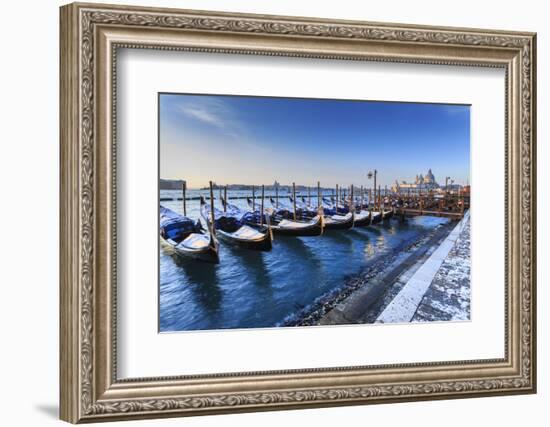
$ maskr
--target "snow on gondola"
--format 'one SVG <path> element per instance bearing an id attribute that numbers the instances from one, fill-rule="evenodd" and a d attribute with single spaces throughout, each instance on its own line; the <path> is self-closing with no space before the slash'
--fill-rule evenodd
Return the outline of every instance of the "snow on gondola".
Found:
<path id="1" fill-rule="evenodd" d="M 213 233 L 204 230 L 199 220 L 195 222 L 191 219 L 185 216 L 179 214 L 161 205 L 160 208 L 160 238 L 163 245 L 171 249 L 179 257 L 199 260 L 207 262 L 219 263 L 218 247 L 218 243 Z"/>
<path id="2" fill-rule="evenodd" d="M 208 205 L 202 195 L 200 201 L 201 205 L 201 215 L 213 228 L 219 238 L 229 244 L 245 249 L 261 251 L 270 251 L 272 248 L 272 239 L 268 226 L 252 226 L 245 221 L 234 212 L 223 212 L 213 207 L 213 198 L 211 195 L 211 206 Z"/>

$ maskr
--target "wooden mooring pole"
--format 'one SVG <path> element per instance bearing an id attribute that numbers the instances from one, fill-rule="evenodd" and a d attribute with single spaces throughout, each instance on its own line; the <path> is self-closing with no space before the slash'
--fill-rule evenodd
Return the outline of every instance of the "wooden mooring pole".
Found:
<path id="1" fill-rule="evenodd" d="M 320 213 L 321 211 L 321 182 L 319 181 L 317 181 L 317 213 Z"/>
<path id="2" fill-rule="evenodd" d="M 183 207 L 183 213 L 185 217 L 186 215 L 186 181 L 184 180 L 182 184 L 182 189 Z"/>
<path id="3" fill-rule="evenodd" d="M 294 181 L 292 185 L 293 187 L 293 217 L 296 222 L 296 192 L 295 185 Z"/>
<path id="4" fill-rule="evenodd" d="M 372 196 L 372 190 L 373 189 L 369 188 L 368 202 L 369 208 L 370 209 L 372 204 L 372 208 L 374 208 L 374 206 Z"/>
<path id="5" fill-rule="evenodd" d="M 209 181 L 210 191 L 210 200 L 211 220 L 212 228 L 211 232 L 214 236 L 215 234 L 215 221 L 214 204 L 213 185 L 212 181 Z"/>
<path id="6" fill-rule="evenodd" d="M 262 185 L 261 198 L 261 204 L 260 221 L 260 225 L 263 226 L 264 208 L 264 185 Z"/>

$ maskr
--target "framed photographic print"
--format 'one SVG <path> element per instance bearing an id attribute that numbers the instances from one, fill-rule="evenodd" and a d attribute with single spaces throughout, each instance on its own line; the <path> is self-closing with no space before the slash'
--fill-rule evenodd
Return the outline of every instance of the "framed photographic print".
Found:
<path id="1" fill-rule="evenodd" d="M 111 420 L 527 393 L 536 392 L 535 276 L 536 185 L 535 180 L 535 33 L 449 28 L 74 3 L 61 8 L 61 418 L 72 423 Z"/>

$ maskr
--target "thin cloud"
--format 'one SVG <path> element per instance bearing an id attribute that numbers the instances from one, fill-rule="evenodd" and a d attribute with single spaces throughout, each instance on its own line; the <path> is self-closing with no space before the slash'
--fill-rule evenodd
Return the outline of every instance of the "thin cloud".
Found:
<path id="1" fill-rule="evenodd" d="M 222 101 L 206 98 L 196 98 L 179 105 L 179 112 L 185 116 L 199 121 L 206 124 L 214 126 L 231 134 L 235 133 L 241 126 L 235 111 Z"/>
<path id="2" fill-rule="evenodd" d="M 237 109 L 223 100 L 207 96 L 203 97 L 197 96 L 190 96 L 182 99 L 173 105 L 173 110 L 184 117 L 185 121 L 176 124 L 179 128 L 184 127 L 186 122 L 190 124 L 189 120 L 205 125 L 211 129 L 195 131 L 196 136 L 203 132 L 203 136 L 208 135 L 211 141 L 226 142 L 229 138 L 233 147 L 240 147 L 248 150 L 253 149 L 257 152 L 261 151 L 265 154 L 269 154 L 270 150 L 266 150 L 252 135 L 249 129 L 250 125 Z"/>
<path id="3" fill-rule="evenodd" d="M 197 119 L 208 124 L 211 124 L 218 127 L 223 128 L 225 127 L 225 124 L 221 118 L 203 109 L 185 106 L 180 109 L 184 114 Z"/>

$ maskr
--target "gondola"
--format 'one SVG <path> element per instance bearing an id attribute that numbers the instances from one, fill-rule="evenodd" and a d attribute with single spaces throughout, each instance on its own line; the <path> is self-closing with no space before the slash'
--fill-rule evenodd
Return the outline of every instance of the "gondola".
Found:
<path id="1" fill-rule="evenodd" d="M 371 213 L 372 217 L 371 218 L 371 224 L 377 224 L 383 221 L 383 212 L 373 211 Z"/>
<path id="2" fill-rule="evenodd" d="M 355 215 L 352 211 L 344 215 L 337 214 L 330 216 L 326 216 L 324 219 L 324 223 L 325 229 L 330 230 L 340 230 L 349 229 L 354 226 Z"/>
<path id="3" fill-rule="evenodd" d="M 394 214 L 394 210 L 392 209 L 388 210 L 384 210 L 383 208 L 382 219 L 384 220 L 388 220 L 392 218 Z"/>
<path id="4" fill-rule="evenodd" d="M 318 236 L 322 234 L 324 226 L 323 215 L 318 215 L 311 219 L 307 219 L 302 221 L 296 221 L 287 218 L 289 211 L 285 209 L 283 214 L 272 208 L 264 208 L 265 214 L 264 221 L 270 221 L 272 231 L 277 235 L 292 236 Z M 260 215 L 259 211 L 253 210 L 254 211 L 245 213 L 243 217 L 256 224 L 260 222 Z M 249 206 L 254 210 L 255 207 L 253 202 L 249 197 L 247 200 Z M 227 204 L 228 208 L 235 209 L 234 205 Z"/>
<path id="5" fill-rule="evenodd" d="M 283 219 L 292 220 L 295 218 L 300 221 L 308 221 L 313 219 L 317 216 L 317 212 L 307 209 L 301 207 L 297 203 L 296 210 L 296 215 L 294 218 L 294 207 L 283 202 L 283 200 L 274 200 L 273 198 L 269 198 L 270 202 L 272 206 L 277 213 L 277 215 L 281 216 Z"/>
<path id="6" fill-rule="evenodd" d="M 365 203 L 362 197 L 355 197 L 353 200 L 355 216 L 354 227 L 365 227 L 371 225 L 372 221 L 373 214 Z"/>
<path id="7" fill-rule="evenodd" d="M 344 216 L 350 212 L 349 208 L 340 206 L 337 209 L 333 206 L 325 202 L 326 198 L 322 198 L 323 202 L 322 205 L 323 215 L 326 217 L 324 218 L 335 215 L 340 215 Z M 317 215 L 319 209 L 309 206 L 302 197 L 302 201 L 298 200 L 296 201 L 297 211 L 308 212 L 308 215 Z M 290 197 L 290 201 L 293 202 L 291 195 Z"/>
<path id="8" fill-rule="evenodd" d="M 300 200 L 296 197 L 296 206 L 299 211 L 308 213 L 306 214 L 309 215 L 317 215 L 318 213 L 318 209 L 316 208 L 311 207 L 308 203 L 303 200 L 305 199 Z M 292 206 L 294 203 L 294 198 L 291 196 L 289 196 L 289 200 Z"/>
<path id="9" fill-rule="evenodd" d="M 194 259 L 214 263 L 219 263 L 218 243 L 213 233 L 207 233 L 203 228 L 200 221 L 195 222 L 191 219 L 185 216 L 179 214 L 163 206 L 160 206 L 160 238 L 162 243 L 173 250 L 178 257 Z"/>
<path id="10" fill-rule="evenodd" d="M 326 198 L 322 198 L 323 209 L 325 216 L 325 229 L 330 230 L 342 230 L 354 227 L 356 215 L 354 212 L 350 212 L 349 208 L 344 208 L 340 206 L 336 207 Z M 360 225 L 363 226 L 366 220 L 362 215 L 360 219 L 364 223 Z"/>
<path id="11" fill-rule="evenodd" d="M 345 215 L 349 213 L 350 212 L 349 207 L 345 205 L 345 201 L 342 200 L 340 204 L 337 206 L 334 205 L 334 202 L 332 198 L 330 199 L 323 197 L 322 199 L 322 203 L 325 214 L 326 215 L 332 215 L 336 214 Z"/>
<path id="12" fill-rule="evenodd" d="M 329 206 L 324 206 L 323 208 L 325 216 L 325 228 L 328 230 L 343 230 L 352 228 L 354 226 L 355 218 L 355 212 L 350 212 L 348 208 L 344 211 L 341 207 Z"/>
<path id="13" fill-rule="evenodd" d="M 200 200 L 201 206 L 201 215 L 210 225 L 212 217 L 211 213 L 213 209 L 214 217 L 214 224 L 212 224 L 219 238 L 229 244 L 245 249 L 261 251 L 270 251 L 272 248 L 272 239 L 268 226 L 252 226 L 244 221 L 234 213 L 228 212 L 223 212 L 208 205 L 202 195 Z"/>
<path id="14" fill-rule="evenodd" d="M 372 215 L 373 214 L 369 211 L 361 210 L 355 213 L 354 226 L 355 227 L 365 227 L 371 225 Z"/>
<path id="15" fill-rule="evenodd" d="M 341 209 L 341 207 L 327 206 L 323 204 L 324 227 L 328 230 L 340 230 L 349 229 L 353 227 L 355 222 L 355 218 L 356 214 L 354 212 L 350 212 L 349 208 Z M 305 202 L 296 201 L 297 205 L 299 205 L 301 209 L 305 210 L 310 209 Z"/>

